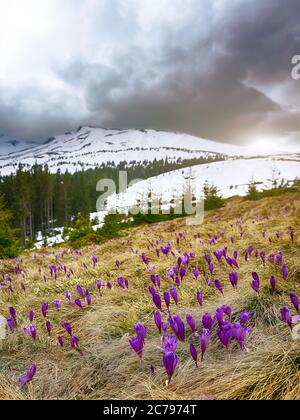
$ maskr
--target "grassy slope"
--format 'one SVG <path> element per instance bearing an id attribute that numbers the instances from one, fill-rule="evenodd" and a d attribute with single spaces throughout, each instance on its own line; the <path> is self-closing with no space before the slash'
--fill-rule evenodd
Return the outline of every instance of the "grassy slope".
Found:
<path id="1" fill-rule="evenodd" d="M 20 275 L 14 282 L 15 293 L 10 296 L 0 291 L 0 314 L 7 316 L 7 306 L 14 305 L 20 317 L 18 330 L 0 344 L 0 398 L 118 399 L 148 399 L 152 398 L 173 399 L 201 399 L 210 395 L 216 398 L 271 399 L 297 399 L 300 395 L 300 341 L 292 341 L 288 328 L 279 321 L 279 308 L 289 303 L 289 291 L 296 291 L 300 297 L 300 272 L 299 233 L 293 246 L 289 237 L 289 226 L 293 225 L 297 234 L 300 230 L 300 195 L 295 193 L 261 200 L 257 202 L 244 202 L 239 199 L 232 199 L 224 209 L 207 214 L 203 225 L 198 228 L 188 227 L 183 219 L 151 226 L 129 230 L 123 238 L 110 241 L 94 249 L 88 248 L 83 250 L 82 257 L 68 254 L 58 260 L 75 270 L 75 278 L 68 279 L 62 273 L 56 282 L 49 279 L 48 268 L 51 263 L 55 263 L 55 255 L 38 253 L 36 261 L 28 254 L 21 265 L 26 274 L 26 294 L 20 290 Z M 179 292 L 180 300 L 177 312 L 184 317 L 188 311 L 196 317 L 199 332 L 202 314 L 207 311 L 213 312 L 220 304 L 231 304 L 236 314 L 245 309 L 251 309 L 254 314 L 252 321 L 253 330 L 248 343 L 248 352 L 241 353 L 233 344 L 228 355 L 215 339 L 211 342 L 202 368 L 196 369 L 189 356 L 188 350 L 192 337 L 188 336 L 187 342 L 179 345 L 180 363 L 175 376 L 169 387 L 165 385 L 166 376 L 162 364 L 162 355 L 160 349 L 160 338 L 153 324 L 153 305 L 148 293 L 149 275 L 139 256 L 130 253 L 130 246 L 148 255 L 158 274 L 162 274 L 164 290 L 173 285 L 165 276 L 165 268 L 173 266 L 175 260 L 172 256 L 157 258 L 154 250 L 147 250 L 147 239 L 157 239 L 161 237 L 171 241 L 176 249 L 174 234 L 187 231 L 187 240 L 180 243 L 181 250 L 190 252 L 189 241 L 193 243 L 192 251 L 196 252 L 196 258 L 192 265 L 205 269 L 204 256 L 205 251 L 211 252 L 227 244 L 230 256 L 235 248 L 244 253 L 250 244 L 268 253 L 282 250 L 289 269 L 288 282 L 283 282 L 279 268 L 267 263 L 265 267 L 253 257 L 247 264 L 240 255 L 239 290 L 234 292 L 228 281 L 229 269 L 224 264 L 217 267 L 216 276 L 226 285 L 224 298 L 219 292 L 204 285 L 203 279 L 194 281 L 190 271 Z M 63 296 L 66 291 L 72 291 L 75 297 L 76 283 L 90 288 L 97 278 L 113 281 L 114 287 L 112 291 L 105 290 L 101 299 L 96 290 L 91 291 L 93 303 L 91 308 L 85 307 L 83 312 L 64 303 L 60 313 L 50 308 L 48 318 L 54 325 L 54 335 L 49 339 L 44 328 L 44 321 L 40 314 L 41 304 L 46 301 L 50 303 Z M 147 324 L 148 330 L 143 365 L 140 364 L 128 345 L 128 339 L 133 333 L 133 325 L 139 320 Z M 56 336 L 63 333 L 60 322 L 65 320 L 72 322 L 75 335 L 79 336 L 83 357 L 67 345 L 62 351 L 57 345 Z M 38 329 L 38 338 L 35 343 L 22 333 L 22 327 L 28 324 L 28 312 L 31 307 L 38 313 L 35 324 Z M 37 363 L 37 375 L 28 389 L 21 391 L 18 386 L 18 377 L 26 372 L 32 363 Z M 199 232 L 204 239 L 210 233 L 216 234 L 223 231 L 226 235 L 213 246 L 204 246 L 193 240 L 193 234 Z M 263 289 L 259 297 L 250 289 L 251 273 L 254 269 L 262 276 Z M 272 273 L 278 278 L 278 293 L 272 298 L 266 286 Z M 120 274 L 129 279 L 129 290 L 124 291 L 116 287 L 116 278 Z M 240 240 L 236 221 L 241 215 L 244 221 L 245 236 Z M 196 300 L 196 292 L 199 287 L 204 291 L 204 308 L 200 308 Z M 90 255 L 95 254 L 100 258 L 95 270 L 91 268 Z M 38 265 L 42 267 L 48 278 L 46 284 L 38 274 Z M 16 264 L 7 262 L 0 267 L 7 273 Z M 273 239 L 272 244 L 260 234 L 264 229 Z M 286 233 L 282 239 L 275 238 L 277 230 Z M 118 257 L 122 264 L 119 270 L 113 264 Z M 237 240 L 233 248 L 230 242 L 232 233 Z M 151 363 L 157 369 L 152 376 L 149 371 Z M 90 266 L 88 271 L 82 267 L 84 261 Z"/>

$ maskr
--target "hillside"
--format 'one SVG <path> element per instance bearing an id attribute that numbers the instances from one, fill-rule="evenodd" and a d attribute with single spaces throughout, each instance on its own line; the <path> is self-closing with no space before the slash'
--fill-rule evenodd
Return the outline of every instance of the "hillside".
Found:
<path id="1" fill-rule="evenodd" d="M 239 198 L 229 200 L 225 208 L 207 213 L 204 225 L 197 227 L 188 227 L 184 219 L 128 230 L 122 237 L 109 241 L 102 245 L 75 251 L 61 248 L 24 255 L 18 260 L 1 262 L 3 277 L 0 292 L 0 314 L 9 318 L 8 307 L 13 306 L 16 312 L 16 326 L 0 344 L 0 398 L 25 399 L 153 399 L 300 399 L 300 341 L 292 339 L 288 326 L 280 320 L 280 308 L 287 306 L 295 313 L 288 294 L 293 291 L 300 297 L 299 233 L 300 229 L 300 194 L 288 193 L 275 198 L 268 198 L 255 202 L 246 202 Z M 185 252 L 190 256 L 184 264 L 186 272 L 178 290 L 178 307 L 171 298 L 170 313 L 180 315 L 185 324 L 185 341 L 177 340 L 178 365 L 170 384 L 166 385 L 167 376 L 162 364 L 161 337 L 153 321 L 154 305 L 148 289 L 151 273 L 161 277 L 161 289 L 156 287 L 156 294 L 160 294 L 162 302 L 161 316 L 166 323 L 168 317 L 162 293 L 175 286 L 174 281 L 166 275 L 166 269 L 173 267 Z M 200 354 L 199 338 L 192 335 L 185 318 L 188 313 L 194 316 L 197 331 L 201 336 L 203 328 L 201 322 L 202 317 L 207 311 L 213 316 L 217 308 L 225 304 L 232 308 L 231 322 L 238 322 L 241 311 L 251 311 L 249 325 L 252 329 L 243 352 L 233 339 L 227 352 L 218 338 L 216 320 L 202 366 L 197 368 L 189 354 L 189 346 L 192 342 Z M 146 325 L 147 333 L 141 364 L 127 342 L 134 334 L 134 325 L 139 321 Z M 31 383 L 21 390 L 17 379 L 26 373 L 32 364 L 37 365 L 37 372 Z M 234 254 L 238 267 L 231 268 L 222 257 L 219 264 L 213 253 L 225 247 L 231 259 Z M 33 323 L 37 333 L 36 341 L 24 334 L 23 327 L 29 327 L 29 309 L 35 312 Z M 71 349 L 70 338 L 61 323 L 66 321 L 71 323 L 73 335 L 79 338 L 79 348 Z M 260 279 L 259 294 L 251 288 L 252 272 L 256 272 Z M 233 290 L 228 278 L 230 272 L 238 272 L 238 288 Z M 210 255 L 214 266 L 213 275 L 209 275 L 205 253 Z M 210 280 L 221 280 L 224 291 L 223 296 Z M 283 262 L 274 263 L 270 255 L 277 255 L 280 250 L 283 254 Z M 272 275 L 276 278 L 275 293 L 271 293 L 269 282 Z M 203 307 L 199 306 L 196 295 L 200 288 L 203 293 Z M 49 307 L 44 318 L 40 309 L 45 302 Z M 49 337 L 45 326 L 46 318 L 52 325 Z M 289 268 L 285 281 L 282 275 L 284 264 Z M 199 268 L 199 279 L 194 278 L 192 268 Z M 74 298 L 81 299 L 83 310 L 74 303 Z M 57 336 L 62 336 L 64 347 L 59 347 Z M 295 237 L 292 243 L 290 227 L 295 231 Z M 101 279 L 99 292 L 96 286 L 96 279 Z M 88 295 L 91 299 L 90 306 L 86 303 Z M 65 297 L 66 292 L 70 292 L 69 301 Z M 168 334 L 175 335 L 168 326 Z"/>
<path id="2" fill-rule="evenodd" d="M 260 149 L 215 142 L 185 134 L 151 130 L 128 130 L 87 127 L 80 127 L 75 131 L 52 137 L 42 144 L 20 144 L 18 148 L 0 148 L 0 175 L 6 175 L 16 171 L 21 161 L 25 169 L 29 169 L 36 163 L 40 165 L 48 165 L 50 172 L 56 173 L 59 168 L 62 173 L 67 170 L 71 173 L 82 169 L 87 170 L 102 164 L 111 164 L 118 165 L 121 161 L 132 165 L 137 162 L 151 161 L 165 159 L 172 161 L 200 158 L 212 158 L 225 159 L 232 157 L 271 156 L 282 152 L 285 157 L 291 156 L 294 160 L 295 149 L 280 150 Z"/>

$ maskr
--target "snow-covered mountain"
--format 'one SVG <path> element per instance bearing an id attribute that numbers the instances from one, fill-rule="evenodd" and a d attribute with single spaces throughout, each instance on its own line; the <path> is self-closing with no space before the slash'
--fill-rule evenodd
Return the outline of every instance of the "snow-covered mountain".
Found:
<path id="1" fill-rule="evenodd" d="M 14 172 L 20 163 L 29 169 L 34 163 L 47 164 L 51 172 L 55 172 L 59 169 L 63 172 L 67 170 L 72 173 L 79 169 L 88 169 L 103 163 L 113 162 L 117 164 L 122 161 L 130 163 L 135 162 L 152 161 L 156 159 L 163 159 L 167 158 L 172 162 L 179 158 L 184 159 L 211 157 L 227 158 L 232 157 L 247 157 L 266 154 L 265 150 L 258 153 L 255 149 L 220 143 L 196 137 L 190 135 L 150 130 L 124 130 L 87 127 L 81 127 L 76 131 L 70 132 L 51 138 L 43 144 L 39 144 L 21 141 L 12 142 L 4 138 L 0 139 L 0 174 L 4 175 Z M 277 151 L 268 151 L 268 155 Z"/>
<path id="2" fill-rule="evenodd" d="M 21 152 L 22 153 L 27 150 L 32 148 L 37 144 L 32 142 L 21 139 L 5 136 L 4 134 L 0 134 L 0 157 L 5 157 L 8 159 L 11 154 L 19 153 Z"/>

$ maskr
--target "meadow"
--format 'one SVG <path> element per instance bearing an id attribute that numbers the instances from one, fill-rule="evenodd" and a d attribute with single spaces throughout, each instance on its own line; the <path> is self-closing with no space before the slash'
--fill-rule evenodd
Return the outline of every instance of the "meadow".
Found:
<path id="1" fill-rule="evenodd" d="M 24 253 L 19 259 L 0 261 L 0 315 L 6 319 L 6 337 L 0 341 L 0 399 L 187 399 L 192 400 L 227 399 L 260 399 L 283 400 L 300 398 L 300 320 L 297 300 L 300 296 L 300 193 L 293 192 L 250 202 L 238 197 L 228 200 L 224 208 L 206 212 L 204 224 L 199 226 L 187 226 L 185 218 L 124 230 L 121 236 L 99 245 L 73 250 L 63 247 Z"/>

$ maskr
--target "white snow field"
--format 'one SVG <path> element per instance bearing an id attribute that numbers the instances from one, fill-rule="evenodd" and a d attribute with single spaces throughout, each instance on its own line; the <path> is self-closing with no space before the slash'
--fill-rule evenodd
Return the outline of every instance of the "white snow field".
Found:
<path id="1" fill-rule="evenodd" d="M 300 178 L 300 161 L 293 161 L 279 160 L 272 158 L 258 158 L 254 159 L 232 159 L 220 162 L 216 162 L 205 165 L 199 165 L 166 173 L 146 180 L 141 181 L 129 187 L 125 193 L 121 194 L 114 194 L 107 199 L 107 210 L 129 208 L 136 204 L 137 200 L 145 199 L 150 191 L 157 197 L 162 197 L 167 202 L 175 198 L 183 191 L 187 184 L 187 178 L 191 182 L 193 193 L 200 199 L 203 195 L 203 186 L 206 181 L 211 185 L 217 186 L 222 196 L 226 198 L 237 195 L 244 196 L 247 192 L 249 184 L 252 180 L 256 182 L 258 190 L 267 189 L 272 188 L 272 183 L 275 179 L 279 182 L 293 182 L 296 178 Z M 100 221 L 103 220 L 103 212 L 98 215 Z M 93 213 L 90 217 L 97 217 L 97 213 Z"/>

